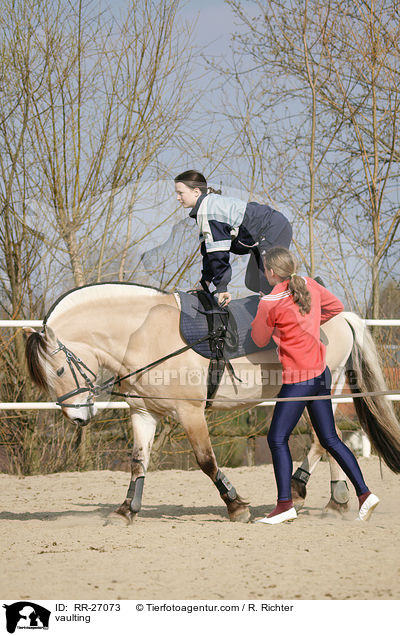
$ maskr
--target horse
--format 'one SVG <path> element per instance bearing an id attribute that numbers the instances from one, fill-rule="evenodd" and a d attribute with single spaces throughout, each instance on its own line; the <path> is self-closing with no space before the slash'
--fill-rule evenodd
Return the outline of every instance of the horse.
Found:
<path id="1" fill-rule="evenodd" d="M 216 487 L 227 508 L 230 521 L 250 521 L 249 502 L 242 499 L 233 485 L 219 467 L 211 445 L 206 418 L 208 360 L 194 351 L 183 339 L 180 330 L 180 300 L 178 294 L 131 283 L 98 283 L 73 289 L 56 300 L 44 319 L 41 332 L 28 328 L 25 352 L 30 377 L 38 387 L 56 398 L 66 418 L 79 426 L 86 425 L 96 415 L 97 377 L 100 369 L 105 368 L 115 376 L 111 381 L 125 398 L 129 406 L 134 440 L 131 464 L 131 478 L 126 497 L 113 514 L 130 524 L 140 512 L 145 478 L 157 424 L 165 416 L 170 416 L 181 424 L 191 445 L 198 465 Z M 336 390 L 342 390 L 347 373 L 353 392 L 385 391 L 386 387 L 375 346 L 363 320 L 354 313 L 343 312 L 325 323 L 321 329 L 321 337 L 326 345 L 326 354 Z M 281 380 L 281 367 L 275 348 L 256 352 L 230 361 L 232 366 L 225 369 L 210 408 L 218 410 L 232 410 L 256 405 L 278 396 Z M 400 430 L 391 403 L 382 396 L 357 398 L 355 402 L 361 425 L 369 437 L 376 451 L 393 472 L 400 472 Z M 300 509 L 306 495 L 306 482 L 325 452 L 314 433 L 311 449 L 292 479 L 292 489 L 296 507 Z M 349 496 L 345 475 L 329 455 L 331 474 L 331 496 L 328 506 L 341 512 L 347 508 Z"/>

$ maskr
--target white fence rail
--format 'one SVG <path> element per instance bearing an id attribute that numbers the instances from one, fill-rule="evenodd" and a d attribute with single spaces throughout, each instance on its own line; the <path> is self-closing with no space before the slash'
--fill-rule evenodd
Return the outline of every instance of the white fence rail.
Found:
<path id="1" fill-rule="evenodd" d="M 59 406 L 53 402 L 39 402 L 25 403 L 17 402 L 11 403 L 0 403 L 0 411 L 5 410 L 61 410 Z M 11 328 L 32 327 L 37 328 L 43 325 L 42 320 L 0 320 L 0 328 L 13 327 Z M 365 324 L 369 326 L 379 326 L 383 327 L 394 326 L 400 326 L 400 319 L 379 320 L 371 319 L 365 319 Z M 125 402 L 119 402 L 96 402 L 96 406 L 100 409 L 128 409 L 129 405 Z M 333 395 L 332 401 L 336 403 L 352 403 L 353 399 L 350 397 L 341 397 L 335 398 Z M 396 401 L 400 401 L 400 393 L 394 395 L 386 396 L 388 400 Z M 271 406 L 275 405 L 275 400 L 261 402 L 258 406 Z"/>

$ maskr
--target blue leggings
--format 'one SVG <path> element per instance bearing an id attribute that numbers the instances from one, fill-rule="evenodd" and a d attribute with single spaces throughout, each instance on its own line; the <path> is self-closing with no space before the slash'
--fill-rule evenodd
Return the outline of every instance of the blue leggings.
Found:
<path id="1" fill-rule="evenodd" d="M 278 500 L 286 500 L 291 499 L 291 478 L 293 465 L 288 443 L 289 437 L 306 406 L 314 429 L 321 444 L 334 458 L 353 484 L 358 496 L 368 491 L 356 458 L 347 446 L 341 441 L 336 432 L 331 400 L 299 401 L 290 402 L 278 402 L 275 407 L 268 436 L 268 443 L 271 451 L 278 492 Z M 327 366 L 325 371 L 319 376 L 304 382 L 283 385 L 277 397 L 300 397 L 316 395 L 329 395 L 331 391 L 331 373 Z"/>

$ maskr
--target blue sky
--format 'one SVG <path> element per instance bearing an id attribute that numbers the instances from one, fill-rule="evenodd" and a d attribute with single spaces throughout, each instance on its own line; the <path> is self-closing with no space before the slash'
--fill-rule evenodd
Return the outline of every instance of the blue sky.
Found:
<path id="1" fill-rule="evenodd" d="M 232 9 L 228 6 L 225 0 L 182 0 L 180 13 L 183 19 L 191 21 L 195 24 L 194 37 L 195 43 L 202 47 L 207 46 L 208 52 L 216 55 L 223 54 L 229 44 L 231 34 L 236 30 L 235 19 Z M 110 7 L 112 11 L 123 9 L 129 5 L 132 0 L 100 0 L 101 4 Z M 248 5 L 250 11 L 253 6 L 252 2 L 248 0 L 242 0 L 242 5 Z"/>
<path id="2" fill-rule="evenodd" d="M 196 22 L 195 37 L 197 44 L 208 46 L 213 53 L 221 53 L 229 44 L 230 37 L 235 29 L 234 18 L 232 10 L 223 0 L 188 0 L 182 11 L 182 16 L 188 19 L 192 19 Z"/>

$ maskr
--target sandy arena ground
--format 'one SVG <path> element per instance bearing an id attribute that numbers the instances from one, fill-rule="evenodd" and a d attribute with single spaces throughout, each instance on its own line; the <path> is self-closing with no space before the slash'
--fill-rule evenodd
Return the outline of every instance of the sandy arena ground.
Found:
<path id="1" fill-rule="evenodd" d="M 400 599 L 400 513 L 399 478 L 383 466 L 381 476 L 378 458 L 360 459 L 366 482 L 382 501 L 368 524 L 356 522 L 356 497 L 351 489 L 351 510 L 343 519 L 333 514 L 321 515 L 329 495 L 329 469 L 327 463 L 320 463 L 310 481 L 306 505 L 295 522 L 272 527 L 259 524 L 230 524 L 217 491 L 200 471 L 171 471 L 148 473 L 141 515 L 132 526 L 109 522 L 108 516 L 124 498 L 130 475 L 122 472 L 67 473 L 21 478 L 0 474 L 1 599 L 10 599 L 289 599 Z M 268 465 L 254 468 L 225 469 L 241 496 L 250 500 L 253 518 L 261 517 L 273 507 L 276 493 L 272 467 Z"/>

